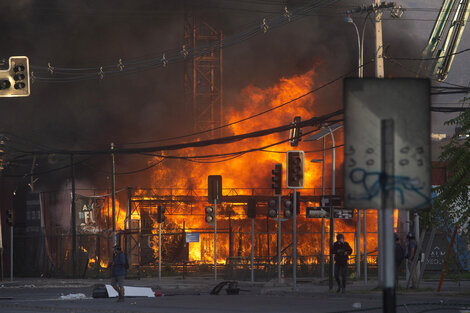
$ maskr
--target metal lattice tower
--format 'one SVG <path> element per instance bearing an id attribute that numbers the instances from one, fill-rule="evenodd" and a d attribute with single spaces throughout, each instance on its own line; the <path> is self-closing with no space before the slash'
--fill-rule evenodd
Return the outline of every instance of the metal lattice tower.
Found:
<path id="1" fill-rule="evenodd" d="M 196 53 L 190 53 L 185 62 L 184 84 L 185 92 L 185 100 L 188 106 L 188 110 L 192 110 L 193 131 L 197 132 L 218 127 L 223 124 L 223 99 L 222 82 L 223 78 L 222 55 L 222 32 L 218 31 L 207 23 L 196 16 L 185 14 L 184 33 L 185 48 L 192 52 L 197 51 Z M 220 130 L 209 133 L 213 137 L 222 135 Z"/>

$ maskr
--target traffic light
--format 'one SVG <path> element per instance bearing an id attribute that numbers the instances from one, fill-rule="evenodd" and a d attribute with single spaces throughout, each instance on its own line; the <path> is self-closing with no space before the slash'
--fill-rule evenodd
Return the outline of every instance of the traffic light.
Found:
<path id="1" fill-rule="evenodd" d="M 290 141 L 292 147 L 298 146 L 298 142 L 301 141 L 302 132 L 300 128 L 301 118 L 300 116 L 296 116 L 294 119 L 294 122 L 290 123 L 294 126 L 290 129 L 289 138 L 289 143 Z"/>
<path id="2" fill-rule="evenodd" d="M 158 223 L 162 223 L 164 222 L 166 218 L 165 217 L 165 213 L 166 209 L 165 206 L 159 205 L 158 204 L 157 213 L 157 221 Z"/>
<path id="3" fill-rule="evenodd" d="M 298 191 L 296 191 L 296 212 L 298 216 L 300 213 L 300 192 Z M 290 194 L 291 200 L 293 203 L 293 193 Z"/>
<path id="4" fill-rule="evenodd" d="M 7 224 L 10 226 L 14 226 L 14 211 L 9 209 L 8 211 L 7 209 Z"/>
<path id="5" fill-rule="evenodd" d="M 27 56 L 13 56 L 9 58 L 9 68 L 5 70 L 0 70 L 0 97 L 10 97 L 29 96 L 30 94 L 29 60 Z"/>
<path id="6" fill-rule="evenodd" d="M 292 207 L 293 209 L 293 203 L 291 197 L 289 197 L 284 199 L 284 218 L 291 218 L 293 214 Z"/>
<path id="7" fill-rule="evenodd" d="M 272 218 L 276 218 L 277 217 L 277 213 L 278 211 L 276 206 L 277 202 L 276 199 L 272 198 L 268 200 L 268 209 L 267 213 L 268 217 Z"/>
<path id="8" fill-rule="evenodd" d="M 288 188 L 304 188 L 304 151 L 287 151 L 287 184 L 286 184 Z"/>
<path id="9" fill-rule="evenodd" d="M 272 171 L 272 176 L 273 174 L 272 181 L 272 187 L 274 190 L 276 195 L 281 195 L 282 193 L 282 164 L 280 163 L 276 164 L 275 163 L 275 167 Z"/>
<path id="10" fill-rule="evenodd" d="M 217 203 L 221 203 L 222 199 L 222 176 L 218 175 L 209 175 L 208 178 L 208 202 L 213 204 L 216 199 Z"/>
<path id="11" fill-rule="evenodd" d="M 248 218 L 256 218 L 256 200 L 254 198 L 250 198 L 247 202 L 247 214 Z"/>
<path id="12" fill-rule="evenodd" d="M 211 206 L 206 206 L 205 209 L 205 219 L 206 223 L 210 223 L 209 224 L 214 222 L 214 208 Z"/>
<path id="13" fill-rule="evenodd" d="M 293 193 L 291 193 L 288 197 L 284 199 L 284 216 L 285 218 L 289 218 L 292 217 L 293 213 Z M 297 192 L 296 199 L 296 214 L 299 215 L 300 213 L 300 192 Z"/>

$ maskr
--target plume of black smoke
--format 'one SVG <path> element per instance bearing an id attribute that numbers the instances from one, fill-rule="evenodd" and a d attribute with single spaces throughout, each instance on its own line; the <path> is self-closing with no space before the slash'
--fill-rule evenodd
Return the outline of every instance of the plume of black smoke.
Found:
<path id="1" fill-rule="evenodd" d="M 228 37 L 261 23 L 262 19 L 278 12 L 283 15 L 285 5 L 292 8 L 307 1 L 238 2 L 228 1 L 130 1 L 114 0 L 77 2 L 23 0 L 0 3 L 0 27 L 5 35 L 2 39 L 2 57 L 13 55 L 29 55 L 32 64 L 45 66 L 49 62 L 56 67 L 85 67 L 127 60 L 150 55 L 181 46 L 183 42 L 184 12 L 194 12 L 219 29 Z M 111 141 L 118 145 L 125 143 L 192 133 L 188 104 L 184 102 L 183 67 L 182 62 L 142 72 L 99 78 L 98 72 L 96 79 L 71 83 L 34 83 L 31 97 L 19 99 L 2 98 L 0 107 L 1 129 L 49 147 L 72 149 L 87 149 L 109 147 Z M 340 1 L 330 8 L 317 11 L 296 22 L 267 32 L 224 51 L 224 82 L 225 106 L 235 107 L 241 103 L 239 96 L 240 90 L 251 83 L 261 87 L 271 86 L 281 78 L 305 72 L 314 67 L 317 73 L 316 82 L 322 84 L 357 67 L 357 43 L 354 28 L 343 21 L 344 11 L 362 1 Z M 422 45 L 410 36 L 406 23 L 397 24 L 386 29 L 384 41 L 394 55 L 418 55 Z M 100 157 L 77 165 L 76 177 L 109 185 L 110 158 Z M 341 83 L 335 85 L 317 94 L 317 115 L 337 110 L 341 105 Z M 134 157 L 119 157 L 118 170 L 126 171 L 146 166 L 148 159 Z M 71 175 L 68 169 L 44 176 L 41 180 L 49 190 L 60 184 Z M 367 26 L 365 42 L 366 61 L 373 57 L 373 24 Z M 144 185 L 146 175 L 140 175 L 118 181 L 119 185 Z M 403 70 L 387 66 L 386 70 L 395 75 L 403 75 Z M 46 170 L 54 166 L 40 159 L 39 167 Z M 373 67 L 365 69 L 366 75 L 373 75 Z M 71 161 L 66 156 L 60 164 L 65 165 Z M 363 16 L 356 16 L 356 21 L 362 25 Z M 26 166 L 17 168 L 24 173 Z"/>

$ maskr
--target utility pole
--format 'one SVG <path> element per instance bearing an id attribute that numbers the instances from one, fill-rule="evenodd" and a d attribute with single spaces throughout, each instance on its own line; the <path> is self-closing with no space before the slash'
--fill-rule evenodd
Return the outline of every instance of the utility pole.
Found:
<path id="1" fill-rule="evenodd" d="M 376 65 L 375 70 L 375 77 L 380 78 L 384 78 L 384 64 L 383 60 L 384 58 L 382 24 L 382 18 L 384 10 L 390 8 L 392 18 L 400 18 L 404 11 L 402 7 L 397 5 L 395 2 L 381 2 L 381 0 L 373 0 L 373 3 L 369 6 L 361 6 L 346 12 L 348 15 L 354 13 L 365 13 L 369 14 L 374 13 L 375 17 L 375 61 Z M 364 38 L 364 26 L 363 29 L 362 41 Z M 363 44 L 362 42 L 361 47 L 361 53 L 362 55 Z M 347 19 L 348 22 L 352 22 L 352 19 Z"/>
<path id="2" fill-rule="evenodd" d="M 381 9 L 381 0 L 375 0 L 373 5 L 375 13 L 375 58 L 376 64 L 375 73 L 375 77 L 380 78 L 384 78 L 384 73 L 383 52 L 383 48 L 382 25 L 382 18 L 383 12 Z"/>

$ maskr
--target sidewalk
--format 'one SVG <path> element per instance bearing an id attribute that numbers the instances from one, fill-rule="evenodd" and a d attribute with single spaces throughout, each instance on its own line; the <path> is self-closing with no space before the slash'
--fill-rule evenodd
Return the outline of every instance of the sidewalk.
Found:
<path id="1" fill-rule="evenodd" d="M 128 279 L 125 284 L 131 286 L 140 286 L 151 287 L 154 291 L 158 290 L 167 295 L 190 294 L 194 295 L 203 294 L 209 294 L 212 289 L 220 282 L 225 281 L 222 279 L 216 281 L 212 278 L 206 277 L 192 277 L 183 279 L 177 275 L 172 277 L 163 277 L 160 281 L 156 278 Z M 328 284 L 328 279 L 321 280 L 318 278 L 299 278 L 297 281 L 297 287 L 294 293 L 292 279 L 286 278 L 284 283 L 278 283 L 276 279 L 268 282 L 262 282 L 238 281 L 238 286 L 242 291 L 248 291 L 253 294 L 266 294 L 270 295 L 293 294 L 326 294 L 335 293 L 336 289 L 336 282 L 332 291 L 329 291 Z M 111 279 L 68 279 L 46 278 L 14 278 L 13 281 L 6 280 L 0 282 L 0 289 L 5 288 L 78 288 L 89 287 L 90 289 L 97 284 L 109 284 Z M 405 289 L 401 287 L 396 290 L 397 295 L 403 294 L 438 295 L 470 295 L 470 280 L 462 281 L 445 280 L 439 294 L 436 290 L 439 282 L 438 280 L 426 280 L 420 283 L 420 289 Z M 346 287 L 346 294 L 356 295 L 381 294 L 382 290 L 378 286 L 377 280 L 369 280 L 366 286 L 363 281 L 349 281 Z M 399 286 L 405 286 L 406 282 L 402 279 Z"/>

